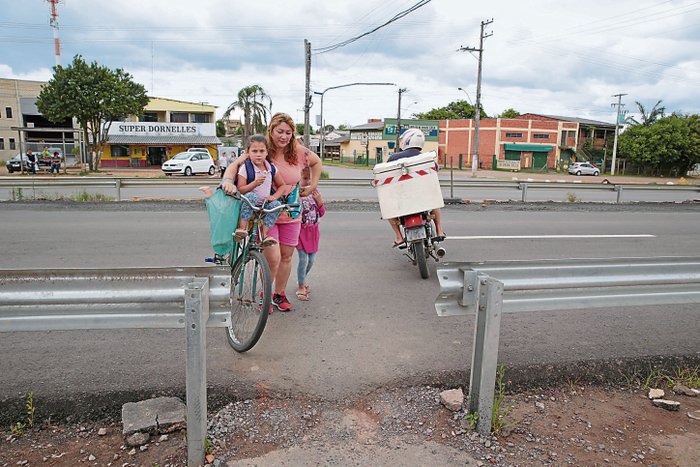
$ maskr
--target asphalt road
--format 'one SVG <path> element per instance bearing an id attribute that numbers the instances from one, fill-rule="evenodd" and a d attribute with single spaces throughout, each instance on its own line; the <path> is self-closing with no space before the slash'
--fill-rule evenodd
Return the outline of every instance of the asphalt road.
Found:
<path id="1" fill-rule="evenodd" d="M 277 392 L 301 393 L 326 399 L 341 398 L 387 385 L 426 383 L 461 384 L 468 375 L 473 329 L 471 317 L 438 318 L 432 304 L 439 290 L 436 279 L 420 280 L 417 269 L 391 247 L 391 232 L 373 205 L 350 209 L 332 205 L 322 221 L 322 247 L 311 275 L 312 301 L 303 304 L 292 299 L 296 308 L 292 313 L 272 315 L 261 341 L 250 353 L 239 355 L 228 346 L 221 329 L 208 333 L 208 381 L 212 389 L 249 396 L 264 387 Z M 139 206 L 65 208 L 61 205 L 29 204 L 0 207 L 3 247 L 0 269 L 15 269 L 95 267 L 102 268 L 200 265 L 209 251 L 206 213 L 201 205 L 153 207 Z M 480 207 L 474 205 L 444 208 L 445 229 L 450 237 L 505 235 L 584 234 L 652 234 L 653 238 L 480 240 L 454 239 L 445 242 L 448 261 L 585 257 L 695 255 L 700 249 L 700 206 L 633 207 L 555 205 Z M 104 395 L 118 401 L 117 394 L 173 392 L 184 389 L 184 332 L 180 330 L 133 330 L 125 331 L 86 331 L 1 334 L 0 344 L 0 403 L 32 390 L 39 399 L 70 399 L 79 395 Z M 499 357 L 509 368 L 604 359 L 631 359 L 652 356 L 699 355 L 700 335 L 697 305 L 619 308 L 506 315 L 503 319 Z M 293 297 L 293 279 L 287 291 Z"/>

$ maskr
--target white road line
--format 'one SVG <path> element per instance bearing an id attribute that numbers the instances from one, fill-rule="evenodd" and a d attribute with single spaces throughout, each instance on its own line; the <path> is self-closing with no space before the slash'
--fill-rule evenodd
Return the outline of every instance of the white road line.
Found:
<path id="1" fill-rule="evenodd" d="M 495 236 L 448 236 L 445 240 L 466 240 L 489 239 L 577 239 L 600 238 L 654 238 L 657 236 L 650 234 L 623 234 L 619 235 L 615 234 L 594 234 L 588 235 L 584 234 L 582 235 L 531 235 Z"/>

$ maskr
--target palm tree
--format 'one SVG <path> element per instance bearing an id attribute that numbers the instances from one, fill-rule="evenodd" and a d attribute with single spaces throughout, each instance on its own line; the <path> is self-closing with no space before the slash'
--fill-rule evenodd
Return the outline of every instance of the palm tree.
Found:
<path id="1" fill-rule="evenodd" d="M 665 106 L 659 107 L 662 101 L 663 100 L 659 100 L 652 108 L 647 115 L 644 105 L 639 102 L 640 101 L 635 101 L 641 116 L 641 122 L 637 121 L 634 117 L 626 117 L 628 118 L 624 121 L 632 126 L 636 125 L 649 126 L 656 122 L 659 118 L 663 118 L 665 115 Z"/>
<path id="2" fill-rule="evenodd" d="M 243 88 L 238 92 L 236 101 L 229 105 L 223 116 L 226 120 L 234 110 L 239 109 L 243 112 L 244 119 L 243 130 L 243 134 L 244 140 L 254 133 L 264 133 L 267 125 L 268 112 L 271 112 L 272 104 L 271 99 L 260 85 L 255 84 Z M 269 101 L 269 105 L 265 107 L 264 100 Z"/>

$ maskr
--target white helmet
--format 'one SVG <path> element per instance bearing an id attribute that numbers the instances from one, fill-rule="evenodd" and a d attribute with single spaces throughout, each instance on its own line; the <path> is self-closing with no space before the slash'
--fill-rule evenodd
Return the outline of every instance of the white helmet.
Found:
<path id="1" fill-rule="evenodd" d="M 425 141 L 425 137 L 423 132 L 419 129 L 415 128 L 409 128 L 400 136 L 399 146 L 401 150 L 405 150 L 409 148 L 417 148 L 422 149 L 424 145 Z"/>

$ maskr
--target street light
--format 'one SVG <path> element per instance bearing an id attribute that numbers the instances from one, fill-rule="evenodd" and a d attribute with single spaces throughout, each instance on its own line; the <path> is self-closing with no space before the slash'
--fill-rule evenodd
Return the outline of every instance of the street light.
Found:
<path id="1" fill-rule="evenodd" d="M 321 92 L 314 91 L 313 93 L 321 96 L 320 112 L 321 126 L 320 153 L 320 157 L 323 161 L 323 157 L 325 138 L 325 126 L 323 118 L 323 99 L 326 92 L 330 90 L 347 87 L 353 86 L 364 85 L 388 85 L 395 86 L 395 83 L 388 83 L 366 82 L 356 82 L 342 85 L 329 87 L 325 89 Z"/>
<path id="2" fill-rule="evenodd" d="M 473 105 L 473 104 L 469 95 L 467 91 L 461 87 L 459 87 L 456 89 L 463 91 L 467 97 L 468 100 L 471 105 Z"/>

